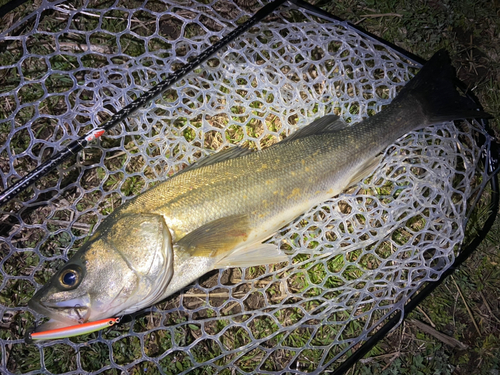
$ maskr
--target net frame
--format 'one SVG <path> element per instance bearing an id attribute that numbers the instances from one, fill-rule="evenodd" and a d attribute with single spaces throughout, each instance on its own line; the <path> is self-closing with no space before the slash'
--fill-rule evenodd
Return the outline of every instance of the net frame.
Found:
<path id="1" fill-rule="evenodd" d="M 309 335 L 310 340 L 299 348 L 289 345 L 282 345 L 286 342 L 286 338 L 278 340 L 280 343 L 277 348 L 271 348 L 261 344 L 271 341 L 277 337 L 282 333 L 288 334 L 288 337 L 292 336 L 290 328 L 283 324 L 282 317 L 278 317 L 265 310 L 263 315 L 266 319 L 259 321 L 259 324 L 267 324 L 266 320 L 269 320 L 270 325 L 279 325 L 284 331 L 276 330 L 270 335 L 259 338 L 256 338 L 252 331 L 248 333 L 252 338 L 252 342 L 243 346 L 238 347 L 233 350 L 226 350 L 224 355 L 220 354 L 204 362 L 199 362 L 198 352 L 194 349 L 200 341 L 199 337 L 192 342 L 185 345 L 180 345 L 176 340 L 176 334 L 178 340 L 179 332 L 188 333 L 188 335 L 194 335 L 194 332 L 201 330 L 204 335 L 210 340 L 214 342 L 214 348 L 218 347 L 223 351 L 224 339 L 237 328 L 243 330 L 248 329 L 249 325 L 248 319 L 243 321 L 238 321 L 234 316 L 244 316 L 245 314 L 241 313 L 234 315 L 232 323 L 222 328 L 219 333 L 213 334 L 214 331 L 209 331 L 216 328 L 210 327 L 211 322 L 227 320 L 227 315 L 220 315 L 213 318 L 208 318 L 204 320 L 196 319 L 192 319 L 193 315 L 199 314 L 203 309 L 193 308 L 187 308 L 184 304 L 184 300 L 194 304 L 193 300 L 201 297 L 193 297 L 192 294 L 186 297 L 179 295 L 179 300 L 181 304 L 181 308 L 169 306 L 169 302 L 164 303 L 140 313 L 141 314 L 135 314 L 128 330 L 128 335 L 125 331 L 123 325 L 121 330 L 104 333 L 100 333 L 95 336 L 91 336 L 82 341 L 80 339 L 68 340 L 64 340 L 56 342 L 40 344 L 36 346 L 38 352 L 40 356 L 40 364 L 44 370 L 52 372 L 54 368 L 47 364 L 45 357 L 49 357 L 63 348 L 77 350 L 76 359 L 76 367 L 67 371 L 63 371 L 66 373 L 76 373 L 94 368 L 90 365 L 86 364 L 85 359 L 85 348 L 89 346 L 94 347 L 98 344 L 103 344 L 108 348 L 109 356 L 109 364 L 99 369 L 95 369 L 94 373 L 98 373 L 114 370 L 112 369 L 131 371 L 140 371 L 141 365 L 145 363 L 153 369 L 155 368 L 160 372 L 167 372 L 162 366 L 173 359 L 174 363 L 178 363 L 185 361 L 198 365 L 198 371 L 210 369 L 223 372 L 235 368 L 241 372 L 256 372 L 260 373 L 265 372 L 275 372 L 288 371 L 294 373 L 304 372 L 308 371 L 319 372 L 326 369 L 331 369 L 332 364 L 340 359 L 344 359 L 349 349 L 368 338 L 370 332 L 364 332 L 355 340 L 348 341 L 349 339 L 340 340 L 334 351 L 335 355 L 329 357 L 329 353 L 332 352 L 333 347 L 330 347 L 327 352 L 324 348 L 319 349 L 324 352 L 320 366 L 314 369 L 305 368 L 300 368 L 300 364 L 303 359 L 303 354 L 316 350 L 311 337 L 316 336 L 322 328 L 314 321 L 322 321 L 317 317 L 332 315 L 327 313 L 329 307 L 327 301 L 330 298 L 324 298 L 323 305 L 320 303 L 311 310 L 305 309 L 297 304 L 289 304 L 292 308 L 297 308 L 303 312 L 306 311 L 304 315 L 308 314 L 314 319 L 309 319 L 308 324 L 304 324 L 306 320 L 300 319 L 292 325 L 295 329 L 304 331 L 299 336 Z M 315 232 L 317 225 L 329 215 L 338 211 L 345 214 L 339 219 L 346 229 L 350 227 L 355 229 L 359 223 L 355 223 L 356 220 L 355 215 L 348 215 L 345 201 L 348 196 L 355 197 L 354 201 L 359 198 L 359 204 L 366 208 L 366 201 L 379 207 L 384 207 L 383 202 L 384 198 L 390 200 L 392 195 L 397 195 L 399 201 L 402 193 L 403 197 L 405 192 L 401 192 L 399 188 L 391 188 L 386 191 L 386 194 L 381 194 L 382 198 L 377 200 L 370 195 L 364 194 L 360 194 L 373 188 L 370 183 L 379 179 L 385 178 L 383 171 L 392 168 L 397 171 L 401 161 L 394 157 L 390 160 L 395 164 L 391 164 L 386 161 L 375 173 L 373 177 L 359 185 L 355 190 L 343 195 L 324 204 L 320 209 L 305 215 L 298 220 L 291 224 L 281 232 L 282 236 L 280 240 L 282 248 L 293 247 L 297 243 L 301 243 L 304 248 L 310 248 L 307 255 L 315 255 L 316 264 L 325 264 L 324 270 L 328 270 L 328 265 L 322 261 L 322 257 L 327 257 L 330 255 L 325 255 L 324 251 L 319 250 L 315 250 L 318 246 L 316 243 L 318 239 L 313 236 L 306 238 L 307 236 L 300 238 L 300 235 L 309 232 Z M 47 194 L 56 189 L 50 188 L 40 185 L 34 189 L 35 198 L 30 199 L 28 198 L 26 203 L 21 200 L 27 198 L 28 194 L 14 202 L 12 206 L 14 213 L 10 212 L 6 209 L 1 213 L 15 218 L 19 223 L 19 227 L 8 235 L 8 237 L 3 239 L 2 245 L 7 243 L 9 247 L 7 258 L 3 257 L 2 262 L 2 291 L 7 287 L 12 280 L 27 280 L 33 284 L 35 272 L 34 269 L 31 269 L 28 276 L 17 276 L 10 274 L 10 263 L 9 258 L 13 258 L 14 251 L 24 254 L 24 253 L 37 252 L 42 255 L 44 250 L 43 245 L 47 243 L 48 235 L 42 236 L 41 240 L 33 247 L 19 247 L 15 245 L 23 241 L 16 241 L 23 236 L 23 229 L 36 229 L 43 228 L 44 224 L 36 223 L 28 223 L 22 214 L 31 211 L 37 213 L 38 207 L 37 199 L 41 198 L 47 200 L 52 204 L 60 204 L 60 201 L 65 199 L 65 193 L 72 187 L 70 182 L 67 186 L 64 182 L 64 173 L 72 172 L 79 169 L 83 170 L 79 175 L 79 181 L 85 175 L 85 171 L 89 169 L 96 169 L 96 165 L 91 165 L 90 168 L 84 169 L 89 166 L 84 165 L 85 157 L 80 156 L 76 161 L 76 166 L 67 165 L 60 169 L 56 176 L 57 180 L 56 187 L 59 192 L 47 199 Z M 125 148 L 127 144 L 123 139 L 129 137 L 133 145 L 132 148 L 137 148 L 142 155 L 148 155 L 148 152 L 154 152 L 154 146 L 152 150 L 148 145 L 155 144 L 162 150 L 156 153 L 163 157 L 164 151 L 171 150 L 183 146 L 179 140 L 181 137 L 186 138 L 185 130 L 193 129 L 196 134 L 196 129 L 200 129 L 197 125 L 192 126 L 183 124 L 177 130 L 178 134 L 171 143 L 167 145 L 160 142 L 151 142 L 151 140 L 157 141 L 158 137 L 149 133 L 145 133 L 141 134 L 141 124 L 151 123 L 147 114 L 159 109 L 162 111 L 168 111 L 167 105 L 160 103 L 153 104 L 139 114 L 139 117 L 133 118 L 125 122 L 124 126 L 109 135 L 108 139 L 103 140 L 94 147 L 102 150 L 120 151 Z M 471 146 L 475 151 L 474 155 L 470 155 L 471 161 L 468 170 L 469 173 L 474 165 L 481 169 L 481 157 L 484 152 L 489 150 L 491 139 L 479 126 L 477 123 L 463 125 L 470 128 L 470 135 L 467 131 L 457 132 L 452 125 L 447 125 L 439 129 L 435 128 L 418 133 L 413 133 L 402 141 L 397 142 L 394 147 L 387 151 L 385 155 L 395 155 L 402 159 L 408 159 L 407 150 L 407 142 L 418 144 L 430 143 L 435 142 L 437 138 L 441 146 L 447 144 L 451 149 L 456 148 L 456 144 L 461 144 L 464 149 L 466 145 L 476 143 L 478 138 L 480 145 L 484 140 L 486 145 L 481 145 L 475 149 Z M 278 304 L 268 303 L 270 300 L 272 303 L 272 293 L 279 293 L 282 278 L 279 276 L 291 269 L 296 269 L 302 267 L 307 270 L 316 266 L 314 264 L 308 267 L 308 260 L 300 260 L 300 253 L 293 257 L 298 260 L 293 267 L 288 267 L 277 268 L 270 266 L 258 269 L 244 270 L 241 274 L 241 278 L 248 280 L 251 285 L 251 289 L 247 290 L 242 287 L 244 298 L 232 292 L 233 289 L 239 292 L 236 288 L 231 289 L 231 297 L 228 301 L 217 301 L 218 297 L 214 297 L 214 302 L 208 297 L 203 298 L 207 305 L 212 307 L 212 310 L 219 308 L 219 312 L 223 310 L 231 303 L 239 303 L 242 307 L 242 311 L 249 312 L 243 308 L 243 303 L 248 299 L 247 304 L 251 303 L 251 293 L 256 293 L 262 295 L 261 299 L 264 299 L 264 304 L 262 308 L 273 308 L 277 309 Z M 10 353 L 17 353 L 22 354 L 26 353 L 19 346 L 21 339 L 21 332 L 28 324 L 32 322 L 34 317 L 28 312 L 28 313 L 21 307 L 15 307 L 2 305 L 2 315 L 3 321 L 11 321 L 14 323 L 16 332 L 10 333 L 12 336 L 7 337 L 2 337 L 2 365 L 7 374 L 9 370 L 7 358 L 7 349 L 9 345 L 17 345 L 17 352 L 10 351 Z M 142 344 L 153 336 L 162 336 L 170 335 L 172 347 L 168 349 L 164 352 L 157 356 L 151 356 L 144 348 L 143 344 L 141 348 L 141 358 L 137 359 L 137 352 L 132 356 L 133 360 L 124 364 L 117 360 L 118 353 L 127 343 L 138 342 Z M 94 85 L 93 94 L 100 100 L 97 100 L 97 107 L 89 107 L 93 110 L 96 110 L 101 116 L 105 116 L 109 111 L 103 104 L 102 98 L 106 97 L 110 100 L 107 104 L 117 109 L 121 108 L 124 104 L 120 101 L 124 95 L 117 95 L 112 98 L 109 97 L 105 91 L 101 89 L 106 84 L 119 92 L 124 92 L 123 87 L 119 87 L 121 82 L 120 79 L 110 82 L 106 79 L 113 76 L 111 75 L 106 76 L 100 76 L 94 79 L 90 76 L 85 86 L 89 88 L 89 84 Z M 83 228 L 82 224 L 86 224 L 81 220 L 77 220 L 93 209 L 88 207 L 81 210 L 77 208 L 78 204 L 83 200 L 82 196 L 96 192 L 92 188 L 87 191 L 83 191 L 69 206 L 73 206 L 76 218 L 71 221 L 70 231 L 64 229 L 59 231 L 47 231 L 57 235 L 61 234 L 60 238 L 64 237 L 64 232 L 70 237 L 65 243 L 63 259 L 67 256 L 72 246 L 79 243 L 84 239 L 85 235 L 74 235 L 71 230 L 79 227 Z M 269 133 L 272 137 L 276 138 L 283 136 L 283 132 L 288 133 L 296 124 L 287 123 L 287 117 L 293 116 L 298 117 L 301 115 L 305 117 L 310 116 L 309 120 L 303 120 L 299 125 L 305 125 L 316 116 L 330 112 L 334 108 L 328 104 L 327 100 L 322 101 L 313 95 L 311 103 L 319 104 L 318 106 L 314 105 L 303 110 L 303 112 L 290 110 L 291 115 L 286 116 L 282 121 L 284 125 L 280 128 L 281 132 L 275 131 Z M 425 271 L 429 273 L 417 281 L 418 277 L 414 278 L 420 285 L 427 280 L 435 280 L 449 268 L 453 261 L 456 253 L 452 252 L 447 254 L 443 253 L 442 256 L 434 256 L 429 259 L 423 259 L 424 263 L 428 262 L 427 267 Z M 68 127 L 67 129 L 55 126 L 53 132 L 59 131 L 64 134 L 59 139 L 54 138 L 49 142 L 45 141 L 44 145 L 46 149 L 55 148 L 66 140 L 70 139 L 85 130 L 100 123 L 98 115 L 90 113 L 89 108 L 85 108 L 84 114 L 90 119 L 83 123 L 80 129 Z M 406 79 L 414 73 L 411 69 L 411 64 L 407 61 L 403 61 L 402 63 L 404 74 L 395 72 L 396 82 L 393 82 L 393 87 L 389 88 L 390 94 L 379 102 L 369 105 L 364 109 L 365 112 L 372 111 L 376 111 L 380 110 L 381 106 L 390 102 L 391 97 L 393 97 L 396 91 L 396 87 L 401 87 Z M 212 274 L 212 278 L 216 279 L 218 284 L 210 286 L 208 279 L 198 281 L 195 285 L 195 289 L 201 290 L 205 295 L 208 293 L 213 295 L 217 293 L 221 286 L 227 287 L 225 279 L 231 278 L 231 273 L 236 271 L 221 271 Z M 175 171 L 192 162 L 206 152 L 206 150 L 194 149 L 194 147 L 188 145 L 184 145 L 187 150 L 192 150 L 191 154 L 192 158 L 188 156 L 179 154 L 173 156 L 177 156 L 173 161 L 167 159 L 166 166 L 171 172 Z M 487 181 L 488 177 L 488 173 L 484 171 L 476 176 L 475 172 L 470 175 L 482 180 L 481 183 L 474 186 L 474 189 L 468 188 L 467 183 L 469 180 L 465 177 L 454 186 L 463 194 L 469 197 L 479 196 Z M 263 357 L 261 363 L 256 370 L 244 370 L 237 364 L 242 357 L 242 352 L 250 353 L 255 349 L 260 349 Z M 356 122 L 367 114 L 360 110 L 356 110 L 352 104 L 352 97 L 349 97 L 347 88 L 344 93 L 344 99 L 348 99 L 349 104 L 344 107 L 338 107 L 343 116 L 352 122 Z M 431 164 L 442 160 L 440 153 L 442 151 L 441 147 L 437 147 L 434 151 L 430 150 L 430 156 L 418 151 L 418 145 L 413 151 L 414 159 L 430 159 Z M 232 71 L 229 68 L 237 66 L 238 60 L 236 59 L 231 60 L 227 58 L 232 51 L 238 58 L 238 50 L 234 49 L 224 52 L 218 59 L 220 64 L 229 64 L 220 70 L 227 73 Z M 256 137 L 248 134 L 243 134 L 243 138 L 238 143 L 244 142 L 251 143 L 256 149 L 267 145 L 269 141 L 260 133 Z M 137 87 L 129 87 L 123 86 L 129 89 L 132 95 L 138 95 L 143 88 L 151 85 L 153 80 L 144 78 L 139 75 L 143 71 L 140 67 L 135 71 L 139 74 L 137 76 L 140 83 Z M 289 362 L 286 367 L 279 369 L 266 368 L 266 366 L 271 365 L 275 358 L 276 352 L 280 356 L 286 356 L 293 352 L 292 358 Z M 18 171 L 25 167 L 18 159 L 22 158 L 12 157 L 15 155 L 9 155 L 9 159 L 14 165 L 14 161 L 17 161 L 18 167 L 10 166 L 9 173 L 3 173 L 2 176 L 5 187 L 5 181 L 19 173 Z M 374 327 L 378 326 L 378 323 L 383 321 L 398 309 L 401 311 L 404 301 L 408 299 L 418 288 L 407 294 L 397 304 L 393 304 L 397 308 L 390 313 L 381 314 L 373 324 Z M 122 166 L 116 170 L 104 171 L 104 177 L 107 181 L 112 176 L 120 173 L 129 177 L 137 176 L 137 171 L 128 171 Z M 388 48 L 382 45 L 378 50 L 380 54 L 386 57 L 397 66 L 394 60 L 397 55 Z M 189 313 L 191 318 L 185 321 L 176 323 L 174 318 L 170 316 L 183 311 L 182 308 Z M 462 199 L 461 203 L 458 204 L 459 210 L 457 213 L 457 207 L 453 207 L 450 212 L 458 216 L 466 213 L 466 200 Z M 451 243 L 447 245 L 450 248 L 457 247 L 463 237 L 465 222 L 462 227 L 455 228 L 459 233 L 454 244 Z M 412 167 L 417 171 L 416 174 L 420 176 L 422 172 L 418 169 L 426 170 L 430 169 L 422 161 L 412 162 Z M 146 181 L 140 188 L 144 190 L 148 184 L 154 183 L 154 180 L 162 175 L 161 171 L 151 175 Z M 31 156 L 35 163 L 39 163 L 46 155 L 44 155 L 44 147 L 42 146 L 39 155 L 32 154 Z M 192 56 L 200 51 L 200 42 L 195 40 L 196 48 L 185 55 L 184 56 L 184 62 L 188 56 Z M 136 326 L 146 325 L 151 324 L 151 321 L 161 322 L 161 324 L 144 331 L 144 327 L 136 329 Z M 56 7 L 63 2 L 56 2 L 50 3 L 46 2 L 41 5 L 47 9 Z M 315 284 L 314 280 L 309 280 L 311 285 L 315 287 L 319 286 L 326 287 L 326 278 L 323 278 L 321 282 Z M 46 263 L 62 257 L 55 255 L 55 252 L 49 256 L 44 255 Z M 335 26 L 346 29 L 345 33 L 348 34 L 353 31 L 343 23 L 337 22 Z M 391 207 L 393 216 L 399 211 L 404 210 L 404 208 L 398 207 L 397 202 L 395 207 Z M 447 171 L 452 170 L 453 164 L 442 168 L 441 174 L 446 175 Z M 26 80 L 21 86 L 17 93 L 23 93 L 22 88 L 32 83 Z M 363 243 L 355 239 L 351 238 L 351 242 L 357 246 L 352 246 L 353 249 Z M 102 196 L 107 196 L 111 195 L 113 191 L 109 192 L 104 189 L 97 189 L 103 193 Z M 156 165 L 163 165 L 160 160 L 157 154 L 153 159 Z M 219 145 L 219 149 L 233 142 L 228 141 L 223 139 L 223 142 Z M 123 183 L 119 183 L 112 190 L 122 191 Z M 239 8 L 243 15 L 250 15 L 252 11 Z M 97 213 L 97 223 L 100 222 L 107 212 L 103 214 Z M 39 258 L 38 266 L 35 266 L 38 271 L 45 266 Z M 170 67 L 160 66 L 160 71 L 165 72 L 172 68 L 172 64 Z M 103 165 L 104 154 L 110 151 L 102 151 L 99 161 Z M 311 48 L 307 51 L 312 53 L 308 56 L 312 59 L 316 58 L 313 53 L 314 48 Z M 184 86 L 180 87 L 197 87 L 191 82 L 186 82 Z M 195 77 L 191 80 L 196 83 L 207 83 Z M 363 212 L 363 208 L 355 208 L 351 207 L 351 211 L 359 212 Z M 396 185 L 401 175 L 395 172 L 393 176 L 396 180 Z M 293 98 L 294 91 L 285 91 L 285 98 L 290 94 Z M 26 127 L 31 139 L 35 140 L 39 139 L 30 133 L 29 129 Z M 203 4 L 198 6 L 205 9 L 209 6 L 213 6 L 217 2 L 213 2 L 206 7 Z M 220 37 L 222 31 L 212 31 L 215 36 Z M 267 282 L 271 280 L 265 287 L 260 287 L 258 283 Z M 337 229 L 336 236 L 341 238 L 342 230 Z M 135 136 L 145 138 L 142 143 L 133 137 Z M 121 202 L 130 197 L 122 193 Z M 229 362 L 221 365 L 223 358 L 229 358 Z M 184 109 L 188 111 L 193 110 L 189 106 L 183 105 Z M 37 143 L 43 143 L 33 141 L 30 145 L 30 149 Z M 103 144 L 105 140 L 109 142 L 111 146 L 106 148 L 107 145 Z M 175 355 L 171 354 L 177 352 L 177 358 L 183 358 L 176 362 Z M 38 373 L 42 370 L 34 370 L 27 373 Z M 253 114 L 255 116 L 265 120 L 266 117 Z M 258 38 L 257 32 L 249 37 Z M 115 71 L 109 69 L 110 73 L 120 75 Z M 385 186 L 382 185 L 377 187 L 382 191 Z M 17 66 L 20 71 L 22 71 L 20 62 Z M 130 160 L 134 158 L 128 155 L 126 160 Z M 19 99 L 16 104 L 24 105 Z M 239 57 L 245 59 L 245 56 L 240 53 Z M 365 45 L 369 42 L 360 39 Z M 367 48 L 372 52 L 377 50 L 376 48 L 371 49 Z M 215 304 L 222 303 L 222 306 L 213 306 Z M 33 122 L 26 125 L 34 127 Z M 251 61 L 245 60 L 246 63 L 251 65 Z M 239 121 L 240 125 L 247 120 L 246 118 L 244 121 Z M 403 259 L 412 260 L 411 256 Z M 325 242 L 331 244 L 330 238 Z M 57 116 L 54 118 L 61 119 L 61 115 Z M 105 11 L 101 11 L 101 15 L 105 15 Z M 352 72 L 347 70 L 347 74 L 354 72 L 354 68 Z M 465 165 L 467 161 L 465 157 L 463 161 Z M 434 260 L 438 264 L 431 265 Z M 384 67 L 391 66 L 388 62 Z M 390 73 L 394 71 L 389 68 L 388 72 Z M 370 241 L 377 240 L 374 236 Z M 189 366 L 184 372 L 190 371 Z M 456 143 L 460 138 L 462 143 Z M 271 25 L 266 23 L 263 27 Z M 16 120 L 13 115 L 11 120 Z M 162 134 L 161 129 L 157 134 Z M 14 27 L 22 23 L 18 22 Z M 149 73 L 150 69 L 144 69 Z M 117 82 L 120 83 L 117 85 L 112 85 Z M 201 124 L 202 128 L 207 124 Z M 260 297 L 253 299 L 258 301 Z M 240 118 L 246 116 L 235 116 Z M 330 287 L 328 290 L 336 289 Z M 24 55 L 24 62 L 27 58 Z M 22 98 L 22 94 L 17 96 Z M 316 314 L 311 314 L 312 310 Z M 16 315 L 11 315 L 14 313 L 19 313 Z M 292 319 L 288 315 L 287 319 Z M 233 336 L 238 336 L 234 332 Z M 344 344 L 349 341 L 349 345 Z M 165 125 L 162 130 L 167 128 Z M 43 13 L 40 10 L 38 14 Z M 351 260 L 350 263 L 356 263 Z M 281 288 L 287 288 L 287 285 Z M 149 311 L 150 315 L 144 315 L 148 313 Z M 322 326 L 328 326 L 326 323 Z M 299 51 L 303 52 L 304 48 Z M 229 129 L 232 125 L 227 126 Z M 115 180 L 119 181 L 120 177 Z M 22 260 L 27 261 L 24 257 Z M 272 34 L 272 30 L 270 35 L 278 35 Z M 116 143 L 112 144 L 112 140 Z M 311 278 L 312 276 L 304 276 Z M 178 13 L 175 13 L 177 18 Z M 137 66 L 141 65 L 138 62 Z M 116 66 L 111 67 L 116 69 Z M 175 123 L 172 127 L 175 128 Z M 34 210 L 29 210 L 34 207 Z M 332 276 L 331 271 L 329 276 Z M 333 308 L 330 305 L 330 310 Z M 190 328 L 190 323 L 193 327 Z M 252 344 L 255 347 L 252 349 Z M 83 104 L 90 104 L 86 102 Z M 332 92 L 336 92 L 334 89 Z M 217 66 L 211 67 L 216 68 Z M 13 135 L 15 136 L 15 131 Z M 110 193 L 106 195 L 105 193 Z M 368 230 L 365 234 L 369 232 Z M 74 109 L 75 107 L 70 108 Z M 162 132 L 166 133 L 167 131 Z"/>

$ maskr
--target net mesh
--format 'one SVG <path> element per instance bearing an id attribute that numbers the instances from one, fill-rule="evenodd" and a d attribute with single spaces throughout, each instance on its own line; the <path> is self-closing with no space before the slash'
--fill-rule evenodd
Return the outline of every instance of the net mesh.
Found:
<path id="1" fill-rule="evenodd" d="M 203 156 L 237 143 L 261 150 L 317 118 L 333 112 L 353 124 L 381 110 L 418 69 L 386 46 L 362 35 L 340 21 L 326 21 L 291 6 L 284 6 L 150 104 L 53 172 L 0 211 L 0 297 L 2 373 L 164 373 L 299 373 L 332 370 L 375 331 L 386 318 L 399 311 L 424 282 L 438 279 L 453 262 L 463 238 L 471 202 L 479 196 L 488 178 L 480 157 L 489 147 L 490 138 L 477 123 L 445 124 L 408 134 L 389 148 L 374 174 L 347 192 L 316 207 L 282 229 L 271 240 L 290 255 L 288 264 L 214 271 L 159 304 L 134 314 L 114 329 L 74 338 L 27 345 L 22 341 L 25 330 L 38 318 L 26 305 L 30 297 L 62 265 L 115 207 Z M 216 1 L 120 1 L 41 2 L 40 7 L 1 31 L 0 76 L 0 170 L 3 188 L 47 159 L 56 150 L 97 126 L 253 14 L 263 3 Z"/>

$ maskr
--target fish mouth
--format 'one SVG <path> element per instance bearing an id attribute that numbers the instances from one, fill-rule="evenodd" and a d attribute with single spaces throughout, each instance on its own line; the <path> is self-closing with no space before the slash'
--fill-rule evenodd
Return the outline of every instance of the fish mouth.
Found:
<path id="1" fill-rule="evenodd" d="M 65 326 L 85 323 L 89 319 L 91 310 L 90 307 L 90 297 L 85 296 L 69 300 L 59 301 L 45 301 L 41 300 L 37 301 L 33 299 L 29 301 L 28 306 L 35 311 L 51 319 L 48 323 L 52 325 L 58 325 Z M 45 324 L 39 327 L 47 326 Z"/>

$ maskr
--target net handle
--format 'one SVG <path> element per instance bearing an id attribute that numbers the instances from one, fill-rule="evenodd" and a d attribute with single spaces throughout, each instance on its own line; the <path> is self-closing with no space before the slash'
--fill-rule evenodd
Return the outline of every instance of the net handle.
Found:
<path id="1" fill-rule="evenodd" d="M 53 155 L 50 159 L 41 164 L 22 178 L 0 193 L 0 207 L 6 204 L 32 184 L 37 181 L 50 172 L 63 162 L 83 149 L 93 140 L 101 136 L 106 132 L 136 112 L 142 107 L 164 92 L 172 85 L 180 80 L 197 67 L 249 29 L 269 15 L 287 0 L 275 0 L 260 9 L 250 18 L 241 25 L 202 52 L 195 58 L 191 61 L 172 73 L 164 80 L 116 113 L 107 121 L 83 136 L 73 141 L 62 150 Z"/>

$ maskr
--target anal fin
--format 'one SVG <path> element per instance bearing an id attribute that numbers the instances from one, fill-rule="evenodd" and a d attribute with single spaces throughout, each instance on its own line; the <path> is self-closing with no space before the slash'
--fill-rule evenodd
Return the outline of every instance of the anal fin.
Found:
<path id="1" fill-rule="evenodd" d="M 371 159 L 366 163 L 352 176 L 348 186 L 352 186 L 361 181 L 368 176 L 374 172 L 378 165 L 379 165 L 382 158 L 383 154 L 381 154 L 372 159 Z"/>

